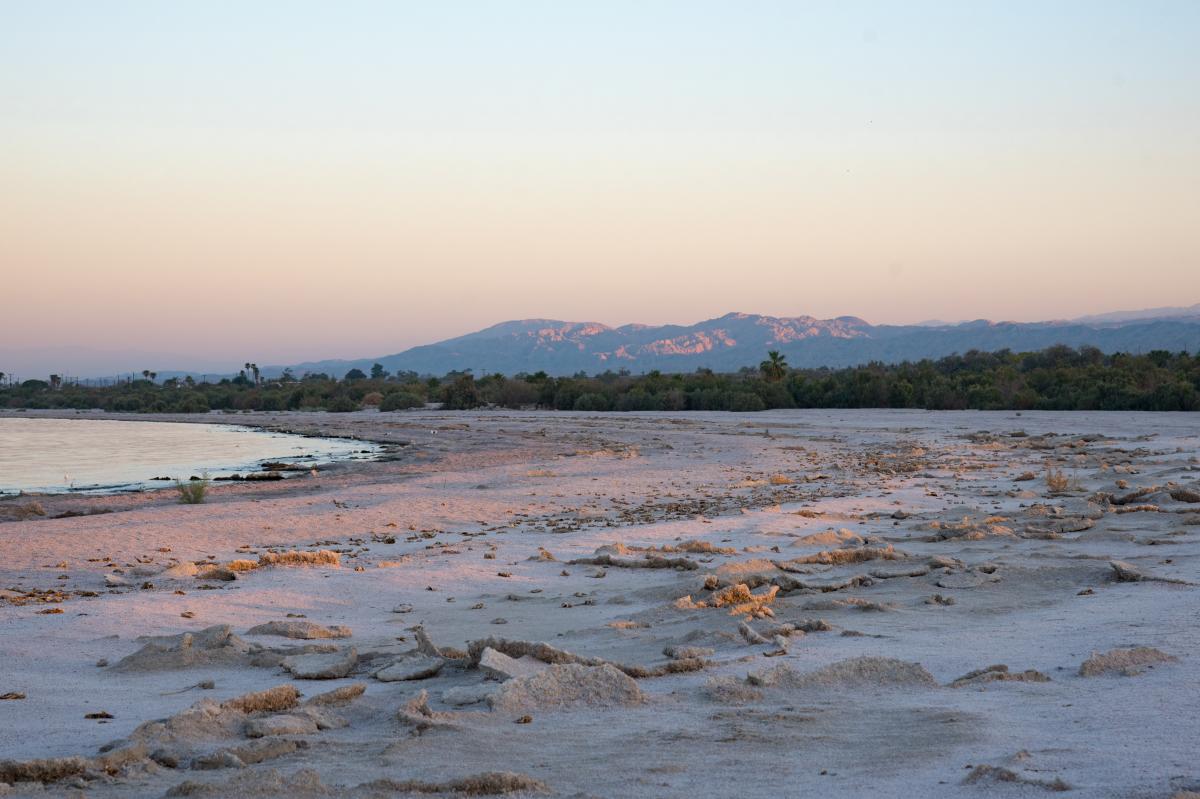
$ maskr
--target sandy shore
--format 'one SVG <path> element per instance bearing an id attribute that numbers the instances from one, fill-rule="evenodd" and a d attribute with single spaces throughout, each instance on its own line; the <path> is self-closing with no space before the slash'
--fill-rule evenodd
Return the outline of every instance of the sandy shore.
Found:
<path id="1" fill-rule="evenodd" d="M 463 792 L 578 797 L 1042 795 L 1069 787 L 1074 796 L 1167 797 L 1200 787 L 1200 419 L 1184 414 L 808 411 L 747 414 L 402 413 L 209 415 L 207 420 L 389 444 L 387 459 L 269 484 L 219 486 L 205 505 L 180 506 L 171 492 L 47 500 L 48 510 L 107 513 L 0 523 L 0 696 L 0 737 L 0 795 L 165 796 L 400 796 Z M 1061 469 L 1068 484 L 1059 492 L 1046 485 L 1047 468 Z M 295 565 L 284 552 L 320 552 L 317 564 Z M 286 684 L 295 687 L 245 701 L 236 698 Z M 272 633 L 341 636 L 300 639 Z"/>

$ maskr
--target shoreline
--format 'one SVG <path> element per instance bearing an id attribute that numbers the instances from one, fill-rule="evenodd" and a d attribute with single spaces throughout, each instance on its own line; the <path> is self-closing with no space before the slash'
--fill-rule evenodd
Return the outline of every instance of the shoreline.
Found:
<path id="1" fill-rule="evenodd" d="M 0 486 L 0 499 L 30 499 L 78 496 L 104 496 L 148 492 L 177 486 L 178 482 L 206 479 L 211 483 L 281 480 L 298 473 L 331 468 L 335 464 L 352 461 L 363 461 L 384 456 L 386 447 L 357 439 L 346 439 L 295 435 L 264 428 L 232 424 L 210 425 L 232 432 L 271 437 L 287 437 L 323 442 L 308 453 L 257 457 L 235 463 L 198 465 L 185 470 L 180 477 L 156 476 L 119 483 L 93 483 L 61 489 L 47 488 L 23 488 L 7 490 Z M 64 417 L 34 417 L 39 421 L 46 420 L 138 424 L 144 420 L 129 419 Z M 0 416 L 0 421 L 6 418 L 29 418 L 13 416 Z M 184 422 L 169 421 L 164 424 L 180 425 Z M 352 448 L 370 445 L 372 450 Z M 214 454 L 208 460 L 213 461 L 222 456 Z M 216 474 L 214 478 L 201 478 L 206 474 Z M 361 457 L 370 454 L 372 458 Z"/>
<path id="2" fill-rule="evenodd" d="M 244 428 L 249 430 L 290 435 L 311 439 L 332 439 L 360 442 L 379 447 L 378 453 L 372 458 L 347 458 L 318 462 L 313 465 L 323 477 L 367 470 L 369 464 L 403 462 L 411 440 L 397 437 L 392 431 L 357 421 L 352 425 L 324 421 L 322 412 L 290 412 L 222 414 L 147 414 L 111 413 L 102 411 L 24 410 L 2 409 L 0 418 L 27 418 L 205 424 Z M 0 494 L 0 524 L 19 520 L 5 517 L 2 512 L 6 506 L 35 500 L 48 508 L 46 515 L 88 513 L 94 507 L 100 512 L 114 512 L 144 505 L 178 501 L 174 483 L 127 489 L 8 493 Z M 252 494 L 271 491 L 271 486 L 306 476 L 298 474 L 281 480 L 210 480 L 209 494 Z M 353 425 L 354 434 L 346 430 Z"/>

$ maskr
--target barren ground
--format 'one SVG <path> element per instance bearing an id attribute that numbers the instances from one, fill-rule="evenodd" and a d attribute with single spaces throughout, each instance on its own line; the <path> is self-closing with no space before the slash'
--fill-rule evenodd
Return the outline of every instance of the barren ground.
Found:
<path id="1" fill-rule="evenodd" d="M 1184 414 L 799 411 L 751 414 L 403 413 L 210 415 L 205 421 L 247 423 L 323 435 L 348 435 L 390 444 L 387 462 L 349 465 L 276 483 L 217 486 L 204 505 L 178 505 L 173 490 L 120 496 L 44 498 L 46 516 L 0 525 L 0 795 L 394 797 L 464 792 L 573 797 L 815 796 L 1020 796 L 1171 797 L 1200 789 L 1200 418 Z M 250 629 L 271 621 L 347 627 L 338 637 L 302 640 Z M 292 551 L 330 552 L 313 565 L 265 562 Z M 352 684 L 366 691 L 312 705 L 312 697 Z M 228 700 L 281 685 L 295 686 L 245 705 Z M 0 504 L 0 520 L 21 516 L 10 499 Z M 1066 485 L 1049 486 L 1048 470 L 1060 470 Z"/>

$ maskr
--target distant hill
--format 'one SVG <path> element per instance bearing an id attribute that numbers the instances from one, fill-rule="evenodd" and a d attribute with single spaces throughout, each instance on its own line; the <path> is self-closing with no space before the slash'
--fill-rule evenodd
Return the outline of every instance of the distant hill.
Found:
<path id="1" fill-rule="evenodd" d="M 1109 324 L 1124 324 L 1130 322 L 1157 319 L 1191 320 L 1200 321 L 1200 303 L 1187 307 L 1165 307 L 1128 311 L 1121 311 L 1092 315 L 1078 318 L 1072 321 L 1079 323 L 1096 325 Z"/>
<path id="2" fill-rule="evenodd" d="M 1095 346 L 1103 351 L 1141 353 L 1157 349 L 1200 352 L 1200 305 L 1186 308 L 1107 314 L 1070 321 L 1026 323 L 975 321 L 954 324 L 874 325 L 854 316 L 820 319 L 808 316 L 782 317 L 735 313 L 689 325 L 627 325 L 615 328 L 599 323 L 541 319 L 508 321 L 470 334 L 384 356 L 349 360 L 326 360 L 290 365 L 294 373 L 323 372 L 339 377 L 353 367 L 368 371 L 375 362 L 392 372 L 403 371 L 440 375 L 456 369 L 509 374 L 542 371 L 555 375 L 612 370 L 682 372 L 705 367 L 721 372 L 759 364 L 768 349 L 780 350 L 794 367 L 849 366 L 875 361 L 894 362 L 932 358 L 974 350 L 1038 350 L 1057 344 Z M 268 376 L 280 373 L 282 365 L 263 369 Z"/>
<path id="3" fill-rule="evenodd" d="M 1069 320 L 1026 323 L 977 321 L 955 322 L 929 321 L 911 325 L 874 325 L 853 315 L 821 320 L 810 316 L 782 317 L 734 313 L 690 325 L 628 325 L 613 327 L 600 323 L 540 319 L 510 320 L 465 335 L 387 355 L 261 366 L 262 375 L 273 378 L 289 367 L 296 375 L 320 371 L 339 378 L 354 367 L 367 371 L 378 361 L 390 372 L 405 371 L 441 375 L 453 370 L 509 374 L 544 371 L 553 375 L 593 374 L 609 370 L 687 372 L 703 367 L 725 372 L 756 366 L 770 349 L 781 350 L 794 367 L 845 367 L 876 361 L 891 363 L 940 357 L 972 350 L 1033 351 L 1057 344 L 1094 346 L 1105 352 L 1141 353 L 1156 350 L 1200 352 L 1200 306 L 1110 312 Z M 0 349 L 0 370 L 15 378 L 44 377 L 51 373 L 88 377 L 139 374 L 144 367 L 154 368 L 159 378 L 233 376 L 241 365 L 194 355 L 133 351 L 104 351 L 82 347 Z"/>
<path id="4" fill-rule="evenodd" d="M 228 372 L 232 364 L 225 360 L 178 353 L 129 349 L 121 350 L 108 350 L 82 346 L 60 346 L 56 347 L 0 347 L 0 370 L 14 379 L 45 378 L 52 373 L 69 377 L 111 377 L 117 375 L 139 375 L 143 369 L 150 368 L 158 371 L 161 377 L 189 374 L 199 377 L 204 374 L 215 375 Z M 180 371 L 168 373 L 164 367 L 171 367 Z"/>

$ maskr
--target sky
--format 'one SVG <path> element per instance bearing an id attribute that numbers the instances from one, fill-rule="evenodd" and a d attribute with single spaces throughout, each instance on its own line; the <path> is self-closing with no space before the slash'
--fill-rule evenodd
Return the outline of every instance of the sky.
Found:
<path id="1" fill-rule="evenodd" d="M 610 323 L 689 323 L 735 311 L 779 315 L 855 315 L 880 324 L 983 318 L 1028 321 L 1200 301 L 1200 2 L 1180 2 L 791 2 L 450 0 L 408 2 L 0 0 L 0 350 L 73 347 L 174 353 L 200 362 L 267 363 L 386 354 L 515 318 L 538 317 Z"/>

